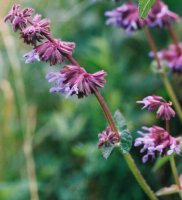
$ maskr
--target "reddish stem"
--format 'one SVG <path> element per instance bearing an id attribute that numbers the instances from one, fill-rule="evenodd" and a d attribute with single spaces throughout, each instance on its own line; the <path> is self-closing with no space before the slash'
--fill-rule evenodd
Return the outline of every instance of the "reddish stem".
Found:
<path id="1" fill-rule="evenodd" d="M 148 27 L 145 27 L 145 31 L 148 42 L 150 47 L 154 54 L 154 57 L 157 63 L 158 69 L 161 69 L 161 66 L 160 61 L 157 54 L 157 49 L 155 45 L 155 43 L 150 33 L 150 31 Z"/>
<path id="2" fill-rule="evenodd" d="M 176 34 L 170 24 L 167 28 L 170 35 L 172 39 L 174 44 L 175 44 L 179 54 L 181 54 L 182 53 L 181 48 L 180 48 L 178 39 L 176 35 Z"/>

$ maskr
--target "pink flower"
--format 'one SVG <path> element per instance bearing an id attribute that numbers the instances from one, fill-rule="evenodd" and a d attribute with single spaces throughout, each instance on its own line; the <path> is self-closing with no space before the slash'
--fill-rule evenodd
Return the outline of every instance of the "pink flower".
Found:
<path id="1" fill-rule="evenodd" d="M 118 133 L 112 131 L 110 127 L 107 127 L 106 130 L 105 130 L 101 133 L 98 134 L 99 141 L 98 146 L 100 148 L 103 146 L 109 147 L 107 146 L 113 145 L 119 142 L 120 141 L 120 137 L 119 137 Z"/>
<path id="2" fill-rule="evenodd" d="M 50 89 L 50 92 L 57 92 L 62 94 L 66 96 L 66 97 L 74 95 L 76 95 L 79 97 L 87 96 L 96 91 L 98 87 L 102 88 L 105 81 L 106 72 L 102 70 L 97 72 L 93 74 L 89 74 L 84 68 L 77 66 L 72 65 L 68 65 L 61 69 L 60 72 L 51 72 L 47 74 L 46 79 L 50 82 L 55 82 L 55 86 Z"/>
<path id="3" fill-rule="evenodd" d="M 171 107 L 172 103 L 163 102 L 159 107 L 157 111 L 157 117 L 162 119 L 165 120 L 170 120 L 170 118 L 175 116 L 175 112 Z"/>
<path id="4" fill-rule="evenodd" d="M 104 12 L 107 17 L 109 17 L 107 21 L 106 20 L 106 24 L 111 25 L 109 24 L 114 25 L 120 27 L 121 27 L 128 33 L 130 33 L 139 29 L 145 25 L 145 24 L 144 20 L 140 19 L 139 17 L 137 5 L 136 5 L 133 3 L 126 3 L 128 4 L 123 4 L 123 5 L 111 11 Z"/>
<path id="5" fill-rule="evenodd" d="M 64 60 L 66 55 L 72 55 L 73 51 L 73 50 L 75 47 L 75 43 L 71 42 L 65 42 L 58 39 L 55 39 L 54 42 L 48 41 L 45 42 L 39 45 L 34 48 L 34 52 L 36 52 L 36 53 L 42 61 L 50 62 L 50 65 L 61 64 Z M 28 53 L 25 55 L 31 54 L 32 51 Z"/>
<path id="6" fill-rule="evenodd" d="M 134 147 L 135 146 L 137 147 L 143 145 L 142 149 L 140 151 L 141 153 L 145 153 L 145 154 L 142 159 L 143 163 L 147 162 L 147 161 L 149 158 L 150 157 L 154 159 L 156 155 L 157 154 L 161 155 L 159 156 L 170 155 L 175 152 L 178 154 L 180 154 L 180 143 L 178 138 L 175 138 L 170 135 L 166 130 L 158 126 L 153 126 L 151 127 L 142 127 L 143 131 L 138 131 L 139 134 L 143 136 L 144 137 L 138 138 L 135 141 Z"/>
<path id="7" fill-rule="evenodd" d="M 21 33 L 21 37 L 23 38 L 25 43 L 30 44 L 36 45 L 37 40 L 38 41 L 41 42 L 41 40 L 45 38 L 45 35 L 50 35 L 50 20 L 46 19 L 41 19 L 41 15 L 37 14 L 36 14 L 31 22 L 32 25 L 27 27 L 28 28 L 23 29 Z"/>
<path id="8" fill-rule="evenodd" d="M 32 8 L 21 9 L 21 6 L 17 4 L 14 4 L 8 15 L 5 17 L 4 21 L 6 22 L 8 20 L 12 23 L 13 29 L 16 32 L 18 29 L 23 30 L 27 25 L 28 20 L 31 16 L 34 11 Z"/>
<path id="9" fill-rule="evenodd" d="M 156 108 L 161 105 L 161 101 L 163 98 L 159 96 L 148 96 L 146 97 L 142 100 L 141 101 L 137 101 L 137 103 L 141 104 L 145 104 L 144 105 L 142 109 L 147 108 L 148 106 L 148 110 L 151 111 L 152 111 Z"/>
<path id="10" fill-rule="evenodd" d="M 179 48 L 177 48 L 176 45 L 173 44 L 169 45 L 167 49 L 164 49 L 158 52 L 158 56 L 161 60 L 165 62 L 167 66 L 171 67 L 170 68 L 173 72 L 177 72 L 182 73 L 182 47 L 182 43 L 179 43 L 178 45 Z M 180 47 L 181 52 L 179 52 L 179 49 Z"/>
<path id="11" fill-rule="evenodd" d="M 168 8 L 168 6 L 161 1 L 157 2 L 152 6 L 152 7 L 146 19 L 146 21 L 147 25 L 153 27 L 157 27 L 161 28 L 166 27 L 171 24 L 171 23 L 179 20 L 179 16 L 173 12 L 171 12 Z"/>
<path id="12" fill-rule="evenodd" d="M 144 104 L 143 108 L 148 108 L 149 111 L 153 111 L 154 109 L 158 108 L 157 113 L 157 118 L 160 118 L 164 120 L 170 120 L 170 118 L 175 116 L 175 111 L 171 108 L 172 104 L 171 102 L 166 102 L 162 97 L 158 96 L 149 96 L 147 97 L 146 97 L 142 100 L 141 101 L 137 101 L 137 103 Z"/>

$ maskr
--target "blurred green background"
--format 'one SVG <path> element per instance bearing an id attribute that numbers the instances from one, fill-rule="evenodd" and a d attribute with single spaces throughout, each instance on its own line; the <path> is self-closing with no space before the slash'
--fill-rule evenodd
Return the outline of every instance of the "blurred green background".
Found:
<path id="1" fill-rule="evenodd" d="M 112 112 L 119 108 L 125 116 L 130 130 L 134 138 L 138 137 L 136 132 L 143 125 L 150 126 L 154 124 L 163 126 L 163 122 L 156 121 L 155 115 L 146 111 L 141 111 L 141 107 L 134 102 L 152 94 L 160 95 L 169 100 L 169 98 L 158 75 L 151 72 L 151 61 L 148 57 L 149 49 L 143 29 L 130 37 L 125 34 L 121 29 L 105 25 L 104 12 L 118 6 L 121 2 L 115 3 L 108 0 L 52 0 L 0 0 L 0 117 L 0 199 L 5 200 L 116 200 L 143 200 L 148 199 L 133 177 L 120 153 L 116 151 L 106 160 L 102 157 L 101 153 L 97 148 L 97 134 L 106 128 L 107 124 L 101 109 L 94 96 L 78 100 L 77 98 L 65 98 L 56 94 L 52 95 L 48 91 L 50 86 L 45 79 L 45 74 L 51 70 L 58 70 L 59 66 L 50 67 L 47 63 L 36 62 L 25 66 L 22 55 L 29 51 L 31 47 L 24 44 L 19 38 L 18 33 L 13 33 L 10 25 L 4 24 L 3 19 L 11 7 L 13 3 L 21 3 L 23 7 L 32 7 L 39 13 L 52 20 L 51 28 L 55 38 L 60 38 L 66 41 L 74 41 L 77 45 L 74 55 L 81 65 L 91 72 L 103 69 L 108 73 L 106 86 L 101 92 L 105 98 Z M 173 183 L 170 170 L 169 163 L 165 164 L 162 169 L 154 170 L 155 162 L 151 161 L 144 165 L 141 161 L 141 156 L 138 148 L 132 148 L 131 153 L 144 176 L 155 191 L 164 186 L 168 186 Z M 158 49 L 165 48 L 171 41 L 165 30 L 154 29 L 152 33 L 158 45 Z M 169 74 L 170 79 L 181 102 L 182 102 L 182 76 Z M 169 1 L 170 9 L 182 15 L 182 0 Z M 173 135 L 181 135 L 181 125 L 177 116 L 171 123 Z M 174 26 L 180 39 L 182 31 L 181 22 Z M 177 160 L 179 171 L 182 171 L 182 165 L 180 156 Z M 179 199 L 175 194 L 161 199 Z"/>

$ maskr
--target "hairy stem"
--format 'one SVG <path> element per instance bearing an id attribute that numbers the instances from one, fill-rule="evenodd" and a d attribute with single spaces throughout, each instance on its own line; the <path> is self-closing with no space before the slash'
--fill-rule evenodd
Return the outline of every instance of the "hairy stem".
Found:
<path id="1" fill-rule="evenodd" d="M 170 83 L 168 78 L 166 74 L 162 73 L 160 73 L 160 76 L 166 89 L 166 90 L 168 93 L 172 102 L 173 102 L 174 106 L 179 117 L 182 123 L 182 109 L 178 100 L 175 93 L 173 88 L 172 87 L 171 83 Z M 148 27 L 145 27 L 145 31 L 148 42 L 151 49 L 154 54 L 154 57 L 157 63 L 158 69 L 161 69 L 160 59 L 158 57 L 157 53 L 157 49 L 154 41 L 152 37 Z"/>

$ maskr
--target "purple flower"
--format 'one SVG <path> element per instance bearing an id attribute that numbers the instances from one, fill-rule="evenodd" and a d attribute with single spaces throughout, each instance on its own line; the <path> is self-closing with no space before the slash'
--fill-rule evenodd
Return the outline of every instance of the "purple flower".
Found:
<path id="1" fill-rule="evenodd" d="M 148 96 L 146 97 L 142 100 L 141 101 L 137 101 L 137 103 L 141 104 L 145 104 L 144 105 L 142 109 L 147 108 L 148 108 L 149 111 L 152 111 L 156 108 L 161 105 L 161 101 L 163 98 L 159 96 Z"/>
<path id="2" fill-rule="evenodd" d="M 40 61 L 40 60 L 39 56 L 35 50 L 34 48 L 33 50 L 23 55 L 25 56 L 23 56 L 25 59 L 25 63 L 28 64 L 34 62 L 36 60 Z"/>
<path id="3" fill-rule="evenodd" d="M 171 24 L 171 23 L 179 20 L 179 16 L 173 12 L 171 12 L 168 8 L 168 6 L 161 1 L 157 2 L 152 6 L 152 7 L 146 19 L 146 22 L 148 26 L 153 27 L 157 27 L 161 28 L 166 27 Z"/>
<path id="4" fill-rule="evenodd" d="M 8 20 L 12 23 L 13 29 L 16 32 L 18 29 L 23 30 L 27 25 L 28 20 L 31 16 L 34 11 L 32 8 L 21 9 L 21 6 L 17 4 L 14 4 L 8 15 L 5 17 L 4 21 L 6 22 Z"/>
<path id="5" fill-rule="evenodd" d="M 182 47 L 182 43 L 180 43 L 179 42 L 178 47 L 174 44 L 169 45 L 167 49 L 164 49 L 158 52 L 158 56 L 161 60 L 165 62 L 167 66 L 169 66 L 172 71 L 175 72 L 182 73 Z M 179 47 L 180 49 L 181 51 L 179 51 Z"/>
<path id="6" fill-rule="evenodd" d="M 163 102 L 162 105 L 160 105 L 157 111 L 157 117 L 162 119 L 165 120 L 170 120 L 170 118 L 175 116 L 175 112 L 171 107 L 172 103 Z"/>
<path id="7" fill-rule="evenodd" d="M 106 20 L 106 24 L 111 25 L 109 24 L 114 25 L 120 27 L 121 27 L 128 33 L 130 33 L 139 29 L 145 25 L 145 24 L 144 20 L 140 19 L 139 17 L 137 5 L 136 5 L 133 3 L 126 3 L 128 4 L 123 4 L 123 5 L 111 11 L 109 11 L 105 12 L 105 16 L 109 17 L 107 21 Z"/>
<path id="8" fill-rule="evenodd" d="M 108 147 L 117 143 L 120 141 L 120 137 L 119 137 L 118 133 L 112 131 L 110 127 L 107 127 L 106 130 L 105 130 L 101 133 L 98 134 L 99 141 L 98 146 L 100 149 L 103 145 L 104 146 Z"/>
<path id="9" fill-rule="evenodd" d="M 75 47 L 75 43 L 71 42 L 65 42 L 58 39 L 55 39 L 53 42 L 49 41 L 47 41 L 41 44 L 34 48 L 36 52 L 37 52 L 39 56 L 42 61 L 50 62 L 50 65 L 61 64 L 63 61 L 66 55 L 72 55 L 73 51 L 73 50 Z"/>
<path id="10" fill-rule="evenodd" d="M 31 22 L 32 25 L 27 27 L 28 28 L 23 29 L 21 33 L 21 37 L 23 38 L 25 43 L 30 44 L 36 45 L 36 42 L 39 41 L 40 43 L 43 38 L 44 40 L 45 35 L 50 35 L 50 20 L 46 19 L 41 19 L 41 15 L 37 14 L 36 14 Z"/>
<path id="11" fill-rule="evenodd" d="M 172 104 L 171 102 L 166 102 L 162 97 L 158 96 L 149 96 L 147 97 L 146 97 L 142 100 L 141 101 L 137 101 L 137 103 L 144 104 L 143 108 L 148 108 L 149 111 L 153 111 L 154 109 L 158 108 L 157 113 L 157 118 L 160 118 L 164 120 L 170 120 L 170 118 L 175 116 L 175 111 L 171 108 Z"/>
<path id="12" fill-rule="evenodd" d="M 92 93 L 96 91 L 98 87 L 102 88 L 105 81 L 106 72 L 102 70 L 92 74 L 87 73 L 85 69 L 81 67 L 72 65 L 68 65 L 61 69 L 60 72 L 49 72 L 46 77 L 49 83 L 50 82 L 55 82 L 55 86 L 50 89 L 50 92 L 57 92 L 66 96 L 66 97 L 74 95 L 76 95 L 79 97 L 87 96 Z"/>
<path id="13" fill-rule="evenodd" d="M 134 147 L 135 146 L 137 147 L 142 145 L 143 146 L 140 152 L 145 154 L 142 159 L 143 163 L 147 162 L 147 161 L 149 158 L 150 157 L 154 159 L 156 155 L 157 154 L 161 155 L 159 156 L 170 155 L 175 152 L 178 154 L 180 154 L 180 143 L 178 139 L 173 137 L 164 129 L 158 126 L 154 126 L 150 127 L 142 127 L 143 131 L 138 131 L 139 134 L 143 136 L 144 137 L 138 138 L 135 141 Z"/>

